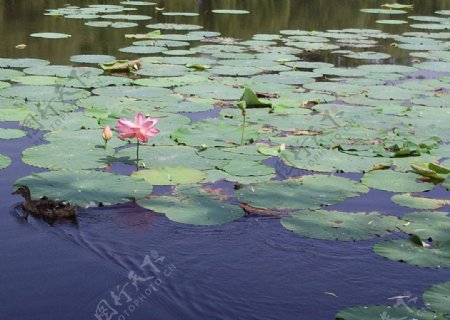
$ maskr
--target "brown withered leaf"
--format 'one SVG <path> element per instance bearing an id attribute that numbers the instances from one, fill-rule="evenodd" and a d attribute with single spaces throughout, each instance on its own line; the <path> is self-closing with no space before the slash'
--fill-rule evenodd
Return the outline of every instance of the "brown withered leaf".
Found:
<path id="1" fill-rule="evenodd" d="M 285 216 L 288 214 L 285 212 L 270 209 L 266 209 L 256 208 L 247 204 L 245 204 L 241 203 L 240 206 L 246 213 L 251 215 L 266 216 Z"/>

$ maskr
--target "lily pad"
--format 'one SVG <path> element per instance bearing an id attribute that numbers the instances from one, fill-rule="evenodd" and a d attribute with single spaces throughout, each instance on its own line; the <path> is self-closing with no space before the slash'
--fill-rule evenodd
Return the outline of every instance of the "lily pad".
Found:
<path id="1" fill-rule="evenodd" d="M 207 159 L 201 157 L 196 153 L 196 149 L 185 146 L 155 146 L 141 145 L 140 150 L 140 160 L 144 163 L 146 168 L 176 167 L 182 165 L 187 168 L 192 168 L 200 170 L 214 169 L 218 164 L 223 163 L 223 161 Z M 117 152 L 115 156 L 117 161 L 131 164 L 135 163 L 136 159 L 135 154 L 137 150 L 133 147 L 123 149 Z"/>
<path id="2" fill-rule="evenodd" d="M 323 206 L 337 203 L 349 197 L 354 197 L 359 195 L 359 193 L 367 193 L 369 189 L 363 185 L 355 181 L 345 178 L 328 175 L 310 175 L 299 178 L 280 181 L 272 181 L 264 183 L 252 185 L 236 191 L 236 197 L 242 202 L 257 208 L 281 210 L 308 209 L 317 209 Z"/>
<path id="3" fill-rule="evenodd" d="M 138 200 L 138 204 L 143 207 L 160 213 L 164 213 L 170 220 L 181 223 L 196 225 L 202 225 L 206 226 L 227 223 L 240 218 L 244 215 L 244 211 L 239 207 L 220 200 L 216 198 L 211 194 L 201 189 L 185 186 L 187 187 L 178 187 L 173 195 L 169 196 L 162 196 L 146 199 Z"/>
<path id="4" fill-rule="evenodd" d="M 393 202 L 402 206 L 419 209 L 438 209 L 448 204 L 450 204 L 450 200 L 440 199 L 436 199 L 428 198 L 416 195 L 412 195 L 411 193 L 407 193 L 403 194 L 394 195 L 391 199 Z"/>
<path id="5" fill-rule="evenodd" d="M 408 307 L 408 308 L 383 305 L 370 305 L 368 306 L 364 306 L 350 307 L 342 310 L 336 314 L 336 320 L 378 320 L 382 319 L 401 320 L 413 319 L 418 320 L 445 320 L 444 316 L 429 311 Z"/>
<path id="6" fill-rule="evenodd" d="M 210 11 L 217 14 L 249 14 L 250 12 L 246 10 L 242 10 L 228 9 L 215 9 Z"/>
<path id="7" fill-rule="evenodd" d="M 365 9 L 361 9 L 360 11 L 365 13 L 378 14 L 395 15 L 399 14 L 403 14 L 407 13 L 407 11 L 396 9 L 385 9 L 371 8 L 367 8 Z"/>
<path id="8" fill-rule="evenodd" d="M 178 87 L 174 89 L 175 92 L 186 95 L 194 95 L 203 98 L 208 98 L 222 100 L 239 100 L 242 94 L 242 90 L 225 85 L 217 83 L 209 82 L 200 82 L 194 84 Z"/>
<path id="9" fill-rule="evenodd" d="M 108 165 L 108 158 L 112 156 L 114 150 L 110 149 L 104 150 L 100 139 L 99 138 L 97 144 L 92 142 L 87 145 L 80 146 L 80 142 L 73 141 L 72 143 L 55 143 L 45 144 L 25 149 L 23 153 L 23 161 L 28 164 L 34 166 L 46 168 L 54 170 L 69 169 L 79 170 L 80 169 L 95 169 L 105 167 Z M 84 133 L 80 130 L 77 134 L 81 135 Z M 101 132 L 98 131 L 99 137 L 101 136 Z M 48 157 L 51 153 L 52 157 Z"/>
<path id="10" fill-rule="evenodd" d="M 10 129 L 0 128 L 0 139 L 14 139 L 23 137 L 27 134 L 24 131 L 16 129 Z"/>
<path id="11" fill-rule="evenodd" d="M 88 55 L 75 55 L 70 57 L 70 61 L 78 63 L 83 63 L 98 64 L 110 62 L 116 60 L 114 56 L 108 55 L 97 55 L 92 54 Z"/>
<path id="12" fill-rule="evenodd" d="M 398 172 L 391 170 L 379 170 L 366 173 L 361 180 L 361 182 L 369 187 L 387 191 L 396 192 L 417 192 L 432 190 L 435 186 L 431 183 L 425 182 L 418 182 L 417 175 L 413 173 Z"/>
<path id="13" fill-rule="evenodd" d="M 16 181 L 15 185 L 27 185 L 35 198 L 46 196 L 51 199 L 59 199 L 84 207 L 91 206 L 95 206 L 100 203 L 105 204 L 114 204 L 127 202 L 137 198 L 140 198 L 152 192 L 152 186 L 143 180 L 127 176 L 97 171 L 87 171 L 64 170 L 62 171 L 52 171 L 29 175 Z"/>
<path id="14" fill-rule="evenodd" d="M 425 211 L 409 213 L 403 216 L 401 221 L 399 221 L 397 225 L 400 230 L 406 233 L 419 236 L 422 239 L 429 239 L 435 242 L 450 241 L 450 217 L 447 212 Z"/>
<path id="15" fill-rule="evenodd" d="M 426 290 L 423 295 L 423 299 L 427 307 L 437 312 L 443 313 L 450 316 L 450 281 L 438 284 L 437 284 Z"/>
<path id="16" fill-rule="evenodd" d="M 361 212 L 355 213 L 334 211 L 320 210 L 313 211 L 309 210 L 296 212 L 296 213 L 288 217 L 283 217 L 280 222 L 285 228 L 294 232 L 302 236 L 318 239 L 349 241 L 363 240 L 392 233 L 396 230 L 397 217 L 391 216 L 384 216 L 377 213 L 365 213 Z"/>
<path id="17" fill-rule="evenodd" d="M 374 248 L 375 253 L 391 260 L 403 262 L 421 267 L 436 268 L 445 268 L 450 267 L 450 241 L 438 242 L 433 242 L 433 244 L 429 246 L 421 245 L 410 239 L 396 239 L 394 240 L 389 240 L 380 242 L 375 245 Z"/>
<path id="18" fill-rule="evenodd" d="M 206 174 L 200 170 L 178 166 L 179 167 L 162 167 L 149 170 L 143 170 L 134 172 L 132 176 L 137 178 L 141 178 L 154 185 L 167 185 L 190 184 L 197 183 L 202 181 L 206 178 Z"/>
<path id="19" fill-rule="evenodd" d="M 242 128 L 234 121 L 216 118 L 214 119 L 207 119 L 196 122 L 191 127 L 182 127 L 180 128 L 172 134 L 172 138 L 180 144 L 183 144 L 191 146 L 201 146 L 206 145 L 210 147 L 226 146 L 230 147 L 235 146 L 240 144 L 242 132 Z M 259 135 L 257 129 L 253 126 L 247 126 L 245 130 L 244 143 L 248 143 L 252 140 L 256 140 Z"/>
<path id="20" fill-rule="evenodd" d="M 7 167 L 11 164 L 11 159 L 8 157 L 4 155 L 1 155 L 0 153 L 0 169 L 3 169 Z"/>
<path id="21" fill-rule="evenodd" d="M 351 155 L 335 150 L 312 148 L 303 148 L 296 150 L 286 150 L 280 153 L 280 158 L 288 165 L 301 169 L 324 172 L 335 172 L 339 171 L 348 172 L 366 172 L 373 168 L 377 164 L 385 162 L 387 160 L 380 158 L 374 158 Z M 313 140 L 306 136 L 304 140 L 306 142 L 308 139 Z"/>
<path id="22" fill-rule="evenodd" d="M 7 58 L 0 58 L 0 67 L 5 68 L 3 67 L 20 68 L 27 68 L 31 67 L 48 65 L 50 62 L 47 60 L 38 59 L 30 58 L 21 58 L 17 59 Z"/>
<path id="23" fill-rule="evenodd" d="M 62 39 L 71 37 L 71 35 L 69 34 L 62 33 L 48 32 L 45 32 L 41 33 L 34 33 L 29 35 L 32 37 L 38 38 L 53 39 Z"/>
<path id="24" fill-rule="evenodd" d="M 19 77 L 11 79 L 11 81 L 19 83 L 25 85 L 55 85 L 59 79 L 58 77 L 48 76 L 21 76 L 23 77 Z"/>

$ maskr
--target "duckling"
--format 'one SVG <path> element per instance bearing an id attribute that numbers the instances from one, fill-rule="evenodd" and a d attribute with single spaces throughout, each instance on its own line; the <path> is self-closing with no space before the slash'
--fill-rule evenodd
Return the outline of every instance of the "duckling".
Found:
<path id="1" fill-rule="evenodd" d="M 24 199 L 22 205 L 26 211 L 35 215 L 40 216 L 46 219 L 55 220 L 59 218 L 76 218 L 76 211 L 77 207 L 61 201 L 51 200 L 46 197 L 44 197 L 39 200 L 32 200 L 31 195 L 30 189 L 25 185 L 21 185 L 13 194 L 17 194 L 21 195 Z"/>

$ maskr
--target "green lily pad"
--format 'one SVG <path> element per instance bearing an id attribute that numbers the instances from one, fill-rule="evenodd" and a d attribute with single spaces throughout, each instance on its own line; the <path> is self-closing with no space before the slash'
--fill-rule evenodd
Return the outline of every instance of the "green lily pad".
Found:
<path id="1" fill-rule="evenodd" d="M 445 70 L 450 70 L 450 62 L 444 62 L 426 61 L 428 62 L 423 62 L 415 64 L 414 65 L 415 68 L 423 69 L 432 71 L 437 72 L 442 72 Z"/>
<path id="2" fill-rule="evenodd" d="M 198 30 L 203 28 L 203 27 L 199 25 L 187 24 L 164 23 L 158 23 L 156 24 L 152 24 L 146 25 L 147 28 L 163 30 Z"/>
<path id="3" fill-rule="evenodd" d="M 120 48 L 119 51 L 127 53 L 140 54 L 153 54 L 160 53 L 167 50 L 167 48 L 163 47 L 140 46 L 127 46 L 129 47 Z"/>
<path id="4" fill-rule="evenodd" d="M 413 173 L 398 172 L 391 170 L 379 170 L 366 173 L 361 180 L 361 182 L 369 187 L 387 191 L 396 192 L 417 192 L 432 190 L 435 186 L 431 183 L 422 182 L 418 182 L 417 175 Z"/>
<path id="5" fill-rule="evenodd" d="M 99 131 L 99 139 L 95 142 L 93 141 L 80 147 L 80 142 L 72 141 L 67 141 L 67 143 L 55 143 L 45 144 L 25 149 L 23 152 L 23 162 L 24 162 L 30 165 L 54 170 L 69 169 L 79 170 L 80 169 L 94 169 L 106 167 L 108 164 L 108 158 L 112 156 L 114 152 L 114 150 L 110 148 L 106 150 L 102 149 L 101 136 L 101 132 Z M 80 131 L 76 133 L 81 136 L 84 132 Z"/>
<path id="6" fill-rule="evenodd" d="M 50 62 L 47 60 L 38 59 L 30 58 L 20 58 L 16 59 L 8 58 L 0 58 L 0 67 L 3 68 L 9 67 L 12 68 L 26 68 L 38 66 L 44 66 L 49 64 Z"/>
<path id="7" fill-rule="evenodd" d="M 413 319 L 418 320 L 445 320 L 445 316 L 431 312 L 409 307 L 408 308 L 385 305 L 370 305 L 368 306 L 360 306 L 345 308 L 336 314 L 336 320 L 378 320 L 382 319 L 401 320 Z"/>
<path id="8" fill-rule="evenodd" d="M 375 14 L 383 14 L 390 15 L 403 14 L 407 13 L 407 11 L 396 9 L 384 9 L 372 8 L 369 8 L 365 9 L 360 9 L 361 12 Z"/>
<path id="9" fill-rule="evenodd" d="M 187 168 L 192 168 L 200 170 L 205 170 L 214 168 L 223 161 L 207 159 L 201 157 L 196 153 L 196 149 L 185 146 L 156 146 L 140 145 L 140 161 L 144 163 L 146 168 L 176 167 L 182 165 Z M 115 156 L 116 160 L 124 163 L 135 164 L 136 158 L 136 151 L 135 147 L 130 147 L 118 151 Z"/>
<path id="10" fill-rule="evenodd" d="M 48 32 L 45 32 L 41 33 L 34 33 L 29 35 L 32 37 L 38 38 L 53 39 L 62 39 L 71 37 L 71 35 L 70 34 L 60 33 Z"/>
<path id="11" fill-rule="evenodd" d="M 138 21 L 149 20 L 153 18 L 151 16 L 143 15 L 137 15 L 129 14 L 131 15 L 117 14 L 106 14 L 101 16 L 101 18 L 105 19 L 118 20 L 125 20 Z"/>
<path id="12" fill-rule="evenodd" d="M 0 80 L 8 80 L 19 77 L 23 76 L 23 72 L 17 71 L 19 70 L 7 69 L 0 69 Z"/>
<path id="13" fill-rule="evenodd" d="M 7 167 L 11 164 L 11 159 L 8 157 L 0 154 L 0 169 L 3 169 Z"/>
<path id="14" fill-rule="evenodd" d="M 0 89 L 2 89 L 7 88 L 11 86 L 12 85 L 7 82 L 0 81 Z"/>
<path id="15" fill-rule="evenodd" d="M 11 81 L 19 83 L 25 85 L 56 85 L 59 79 L 58 77 L 48 76 L 21 76 L 23 77 L 19 77 L 11 79 Z"/>
<path id="16" fill-rule="evenodd" d="M 450 241 L 439 242 L 435 242 L 429 247 L 416 243 L 416 241 L 411 239 L 398 239 L 394 240 L 388 240 L 377 243 L 374 247 L 374 252 L 379 255 L 395 261 L 406 262 L 406 263 L 422 267 L 435 268 L 445 268 L 450 267 Z"/>
<path id="17" fill-rule="evenodd" d="M 450 281 L 434 285 L 430 288 L 425 291 L 423 295 L 423 299 L 427 307 L 437 312 L 443 313 L 450 316 Z"/>
<path id="18" fill-rule="evenodd" d="M 192 17 L 200 15 L 198 14 L 200 13 L 190 12 L 163 12 L 162 15 L 167 16 L 179 16 Z"/>
<path id="19" fill-rule="evenodd" d="M 202 181 L 206 178 L 206 174 L 200 170 L 178 166 L 179 167 L 162 167 L 149 170 L 143 170 L 134 172 L 132 176 L 137 178 L 141 178 L 154 185 L 167 185 L 190 184 L 197 183 Z"/>
<path id="20" fill-rule="evenodd" d="M 226 165 L 220 168 L 229 174 L 235 176 L 264 176 L 271 175 L 275 173 L 275 169 L 271 167 L 265 165 L 259 161 L 232 160 Z"/>
<path id="21" fill-rule="evenodd" d="M 217 14 L 249 14 L 250 12 L 246 10 L 242 10 L 228 9 L 215 9 L 210 11 Z"/>
<path id="22" fill-rule="evenodd" d="M 87 55 L 75 55 L 70 57 L 70 61 L 78 63 L 83 63 L 98 64 L 110 62 L 115 60 L 117 59 L 113 56 L 109 55 L 98 55 L 91 54 Z"/>
<path id="23" fill-rule="evenodd" d="M 51 199 L 60 199 L 83 207 L 99 205 L 99 203 L 108 204 L 114 204 L 127 202 L 137 198 L 140 198 L 152 192 L 152 186 L 143 180 L 127 176 L 97 171 L 87 171 L 63 170 L 61 171 L 52 171 L 29 175 L 16 181 L 14 185 L 26 185 L 30 188 L 34 198 L 46 196 Z"/>
<path id="24" fill-rule="evenodd" d="M 123 5 L 141 6 L 155 6 L 156 4 L 155 2 L 141 1 L 133 1 L 129 0 L 131 1 L 123 1 L 119 2 Z"/>
<path id="25" fill-rule="evenodd" d="M 383 24 L 398 25 L 403 24 L 407 24 L 408 22 L 409 21 L 401 20 L 389 19 L 385 19 L 383 20 L 377 20 L 376 23 Z"/>
<path id="26" fill-rule="evenodd" d="M 236 197 L 242 202 L 258 208 L 279 210 L 300 209 L 317 209 L 323 206 L 337 203 L 349 197 L 354 197 L 359 195 L 359 193 L 367 193 L 369 189 L 363 185 L 352 180 L 340 177 L 329 175 L 310 175 L 299 178 L 280 181 L 272 181 L 246 187 L 236 191 Z"/>
<path id="27" fill-rule="evenodd" d="M 161 196 L 148 199 L 142 199 L 137 202 L 140 206 L 160 213 L 164 213 L 170 220 L 181 223 L 196 225 L 202 225 L 206 226 L 227 223 L 240 218 L 244 215 L 244 211 L 239 207 L 220 200 L 221 199 L 215 199 L 213 195 L 207 192 L 197 188 L 193 188 L 189 186 L 177 188 L 173 195 L 169 196 Z"/>
<path id="28" fill-rule="evenodd" d="M 335 172 L 339 171 L 348 172 L 366 172 L 373 168 L 376 165 L 387 161 L 385 159 L 356 156 L 341 152 L 337 150 L 302 148 L 297 150 L 286 150 L 280 153 L 280 158 L 288 165 L 301 169 L 323 172 Z M 307 136 L 304 140 L 306 142 L 308 139 L 313 140 Z"/>
<path id="29" fill-rule="evenodd" d="M 203 98 L 208 98 L 220 100 L 239 100 L 242 94 L 242 90 L 218 83 L 206 82 L 195 83 L 195 84 L 178 87 L 174 89 L 175 92 L 186 95 L 194 95 Z"/>
<path id="30" fill-rule="evenodd" d="M 125 97 L 145 100 L 148 99 L 152 99 L 162 97 L 171 94 L 171 90 L 164 88 L 138 87 L 117 86 L 112 87 L 98 88 L 92 91 L 95 95 L 114 97 Z"/>
<path id="31" fill-rule="evenodd" d="M 81 89 L 71 88 L 66 88 L 62 86 L 55 87 L 51 86 L 29 85 L 23 86 L 14 86 L 0 90 L 0 95 L 5 97 L 20 98 L 24 98 L 31 101 L 61 101 L 74 100 L 87 97 L 91 94 L 87 91 Z"/>
<path id="32" fill-rule="evenodd" d="M 425 211 L 409 213 L 403 216 L 401 221 L 398 222 L 397 227 L 402 231 L 406 233 L 416 235 L 423 239 L 431 239 L 435 242 L 450 241 L 450 217 L 447 212 Z"/>
<path id="33" fill-rule="evenodd" d="M 26 74 L 32 75 L 47 76 L 67 77 L 72 78 L 78 78 L 81 82 L 83 77 L 90 76 L 94 76 L 102 74 L 104 71 L 98 68 L 88 67 L 74 67 L 62 65 L 51 65 L 47 66 L 39 66 L 27 68 L 23 70 Z"/>
<path id="34" fill-rule="evenodd" d="M 210 147 L 226 146 L 230 147 L 235 146 L 240 144 L 242 132 L 242 129 L 239 124 L 234 121 L 215 118 L 213 119 L 207 119 L 196 122 L 191 127 L 181 127 L 172 134 L 172 138 L 180 144 L 183 144 L 191 146 L 201 146 L 206 145 Z M 256 140 L 259 136 L 257 128 L 253 126 L 246 126 L 244 138 L 244 143 L 248 143 L 252 140 Z"/>
<path id="35" fill-rule="evenodd" d="M 345 57 L 354 59 L 367 60 L 380 60 L 387 59 L 391 57 L 391 55 L 384 53 L 368 51 L 363 51 L 365 52 L 353 52 L 348 54 L 344 54 Z"/>
<path id="36" fill-rule="evenodd" d="M 111 25 L 113 23 L 110 21 L 89 21 L 85 23 L 85 25 L 93 27 L 104 28 L 105 28 Z"/>
<path id="37" fill-rule="evenodd" d="M 411 193 L 401 194 L 395 195 L 390 199 L 395 203 L 405 207 L 420 209 L 438 209 L 448 204 L 450 204 L 450 200 L 440 199 L 436 199 L 428 198 L 416 195 L 412 195 Z"/>
<path id="38" fill-rule="evenodd" d="M 10 129 L 0 128 L 0 139 L 14 139 L 23 137 L 27 134 L 24 131 L 16 129 Z"/>
<path id="39" fill-rule="evenodd" d="M 398 218 L 393 216 L 384 216 L 377 213 L 365 213 L 361 212 L 355 213 L 334 211 L 320 210 L 313 211 L 309 210 L 305 210 L 297 212 L 291 216 L 282 218 L 281 223 L 285 228 L 294 232 L 302 236 L 318 239 L 348 241 L 352 241 L 363 240 L 392 233 L 396 230 L 396 225 Z"/>

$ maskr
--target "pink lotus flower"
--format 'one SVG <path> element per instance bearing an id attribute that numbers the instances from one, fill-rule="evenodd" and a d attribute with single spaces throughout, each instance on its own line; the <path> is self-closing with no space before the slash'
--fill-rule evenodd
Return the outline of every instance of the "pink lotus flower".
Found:
<path id="1" fill-rule="evenodd" d="M 148 142 L 148 138 L 156 136 L 157 133 L 159 133 L 159 129 L 153 127 L 158 123 L 159 119 L 155 118 L 146 117 L 140 112 L 135 116 L 134 121 L 124 118 L 120 118 L 117 122 L 116 129 L 122 133 L 118 136 L 120 139 L 135 138 L 139 141 L 144 143 Z"/>

